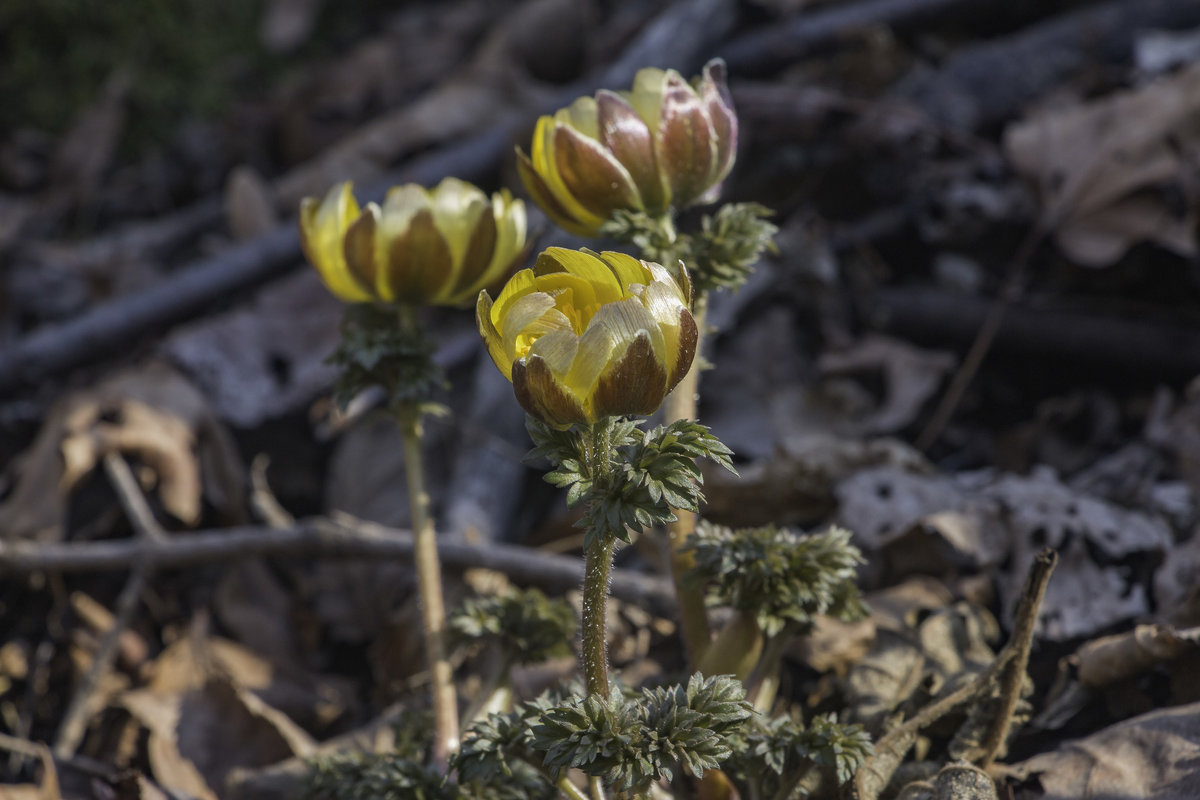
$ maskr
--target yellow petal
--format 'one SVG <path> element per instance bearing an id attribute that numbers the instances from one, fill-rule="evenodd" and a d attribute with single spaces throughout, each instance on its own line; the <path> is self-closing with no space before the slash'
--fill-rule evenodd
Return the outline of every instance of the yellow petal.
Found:
<path id="1" fill-rule="evenodd" d="M 491 319 L 492 300 L 486 291 L 481 291 L 478 296 L 476 308 L 476 323 L 490 356 L 497 367 L 506 378 L 511 382 L 512 362 L 505 349 L 500 335 Z"/>
<path id="2" fill-rule="evenodd" d="M 304 252 L 330 291 L 341 299 L 351 302 L 371 301 L 372 295 L 348 269 L 343 252 L 343 238 L 351 223 L 359 216 L 360 210 L 352 192 L 352 184 L 346 182 L 332 188 L 320 204 L 310 197 L 302 201 L 299 217 L 300 238 Z"/>
<path id="3" fill-rule="evenodd" d="M 624 293 L 628 295 L 628 287 L 634 284 L 646 285 L 652 280 L 650 271 L 645 263 L 627 254 L 613 251 L 605 251 L 600 254 L 600 258 L 607 264 L 616 276 L 622 287 Z"/>
<path id="4" fill-rule="evenodd" d="M 549 247 L 540 255 L 534 267 L 534 272 L 540 276 L 560 271 L 579 276 L 592 285 L 598 303 L 611 303 L 620 300 L 624 295 L 621 285 L 613 271 L 599 257 L 580 251 L 557 247 Z"/>
<path id="5" fill-rule="evenodd" d="M 636 74 L 628 100 L 638 114 L 648 126 L 652 135 L 656 135 L 661 119 L 662 100 L 669 72 L 656 68 L 642 68 Z"/>
<path id="6" fill-rule="evenodd" d="M 583 230 L 595 232 L 605 220 L 583 206 L 568 190 L 557 168 L 554 142 L 555 130 L 559 125 L 553 116 L 543 116 L 538 120 L 532 143 L 531 162 L 534 170 L 542 179 L 556 200 L 573 219 L 577 220 Z"/>
<path id="7" fill-rule="evenodd" d="M 537 291 L 536 279 L 532 270 L 525 269 L 514 274 L 503 288 L 497 297 L 490 313 L 491 320 L 495 326 L 499 327 L 502 319 L 513 302 L 529 293 Z"/>

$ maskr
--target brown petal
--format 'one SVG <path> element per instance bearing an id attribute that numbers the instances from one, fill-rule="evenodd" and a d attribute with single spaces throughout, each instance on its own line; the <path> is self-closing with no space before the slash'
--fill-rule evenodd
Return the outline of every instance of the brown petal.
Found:
<path id="1" fill-rule="evenodd" d="M 600 141 L 629 172 L 639 191 L 646 209 L 652 213 L 665 213 L 670 201 L 669 192 L 657 167 L 652 133 L 646 123 L 623 97 L 611 91 L 601 90 L 596 95 Z"/>
<path id="2" fill-rule="evenodd" d="M 531 415 L 552 426 L 563 429 L 574 423 L 592 422 L 579 400 L 569 393 L 555 378 L 546 362 L 535 354 L 512 363 L 512 380 L 516 397 L 520 405 Z"/>
<path id="3" fill-rule="evenodd" d="M 437 228 L 431 210 L 423 209 L 413 216 L 404 232 L 387 243 L 388 265 L 385 279 L 388 291 L 380 290 L 385 299 L 415 303 L 429 302 L 438 298 L 452 274 L 452 258 L 448 244 Z"/>
<path id="4" fill-rule="evenodd" d="M 473 286 L 482 276 L 490 264 L 497 243 L 497 227 L 490 202 L 479 217 L 472 231 L 466 248 L 463 254 L 463 259 L 455 286 L 451 289 L 450 294 L 456 298 L 465 290 Z M 463 300 L 473 300 L 475 296 L 473 292 L 469 297 L 461 298 Z"/>
<path id="5" fill-rule="evenodd" d="M 650 415 L 659 408 L 667 393 L 667 377 L 665 367 L 654 354 L 649 335 L 641 330 L 633 342 L 617 362 L 600 375 L 593 396 L 593 410 L 596 418 L 632 414 Z"/>
<path id="6" fill-rule="evenodd" d="M 698 342 L 698 327 L 692 314 L 686 308 L 680 310 L 679 353 L 668 381 L 667 392 L 671 391 L 688 372 L 694 359 Z"/>
<path id="7" fill-rule="evenodd" d="M 535 170 L 529 157 L 518 148 L 516 149 L 518 174 L 526 190 L 534 201 L 558 226 L 571 233 L 581 236 L 592 236 L 594 232 L 560 203 L 544 180 Z"/>
<path id="8" fill-rule="evenodd" d="M 675 207 L 680 209 L 690 204 L 710 187 L 716 160 L 715 130 L 704 104 L 692 88 L 680 78 L 673 76 L 669 82 L 663 98 L 662 122 L 659 131 L 658 152 L 660 163 L 670 182 Z"/>
<path id="9" fill-rule="evenodd" d="M 343 252 L 349 270 L 372 296 L 378 296 L 377 280 L 379 269 L 376 246 L 377 206 L 368 206 L 360 216 L 348 228 L 343 241 Z"/>
<path id="10" fill-rule="evenodd" d="M 712 182 L 717 183 L 723 180 L 729 173 L 736 157 L 738 134 L 737 118 L 725 80 L 725 63 L 719 59 L 714 59 L 705 66 L 700 87 L 700 93 L 713 124 L 717 148 L 717 161 L 714 167 Z"/>
<path id="11" fill-rule="evenodd" d="M 554 132 L 554 146 L 555 164 L 566 188 L 584 208 L 605 219 L 615 209 L 641 210 L 642 206 L 640 195 L 628 171 L 616 161 L 600 143 L 565 125 L 556 125 Z"/>

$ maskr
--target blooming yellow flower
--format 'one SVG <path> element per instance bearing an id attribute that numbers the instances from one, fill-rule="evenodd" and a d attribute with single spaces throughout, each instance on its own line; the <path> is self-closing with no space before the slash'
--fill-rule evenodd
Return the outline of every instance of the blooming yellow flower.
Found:
<path id="1" fill-rule="evenodd" d="M 526 217 L 524 204 L 504 189 L 489 199 L 479 188 L 455 178 L 445 178 L 433 191 L 412 183 L 390 189 L 382 205 L 371 203 L 361 210 L 349 182 L 333 187 L 321 202 L 309 197 L 302 202 L 299 220 L 301 240 L 306 255 L 333 294 L 349 302 L 377 301 L 460 306 L 475 298 L 480 290 L 500 284 L 526 253 Z"/>
<path id="2" fill-rule="evenodd" d="M 694 358 L 698 329 L 690 311 L 691 287 L 684 269 L 673 275 L 664 266 L 615 252 L 596 253 L 550 247 L 539 256 L 534 267 L 514 274 L 494 302 L 486 291 L 479 294 L 476 312 L 479 330 L 498 369 L 513 382 L 516 397 L 524 409 L 547 424 L 562 429 L 574 423 L 591 423 L 610 416 L 652 414 L 686 373 Z"/>
<path id="3" fill-rule="evenodd" d="M 592 236 L 616 209 L 644 211 L 656 216 L 696 203 L 714 200 L 722 182 L 732 167 L 736 153 L 737 121 L 726 85 L 724 63 L 717 59 L 707 64 L 693 87 L 677 71 L 645 68 L 636 74 L 631 92 L 598 91 L 594 97 L 582 97 L 552 115 L 538 119 L 529 157 L 518 149 L 518 167 L 523 182 L 532 197 L 561 228 L 579 235 Z"/>

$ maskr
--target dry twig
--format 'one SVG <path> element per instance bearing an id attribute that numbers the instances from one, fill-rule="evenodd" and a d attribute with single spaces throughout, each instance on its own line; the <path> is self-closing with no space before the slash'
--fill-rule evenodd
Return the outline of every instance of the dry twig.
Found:
<path id="1" fill-rule="evenodd" d="M 123 570 L 140 563 L 154 570 L 272 555 L 319 555 L 325 558 L 411 559 L 412 534 L 339 514 L 332 518 L 314 518 L 298 522 L 294 527 L 283 529 L 248 526 L 191 532 L 185 537 L 174 537 L 162 542 L 133 539 L 68 543 L 0 541 L 0 575 L 39 572 L 93 572 Z M 480 568 L 502 572 L 519 585 L 535 585 L 555 592 L 576 588 L 583 579 L 583 563 L 578 557 L 546 554 L 525 547 L 492 543 L 479 545 L 450 541 L 438 544 L 443 566 L 458 571 Z M 611 589 L 614 596 L 658 611 L 673 607 L 673 593 L 668 579 L 628 570 L 614 569 Z"/>
<path id="2" fill-rule="evenodd" d="M 134 568 L 116 601 L 112 624 L 100 642 L 89 669 L 80 680 L 59 726 L 53 750 L 56 758 L 68 758 L 74 755 L 83 737 L 90 719 L 92 699 L 102 679 L 111 669 L 121 634 L 129 625 L 145 585 L 153 570 L 152 565 L 140 560 L 134 563 Z M 120 454 L 110 454 L 105 457 L 104 464 L 110 480 L 131 523 L 137 532 L 136 542 L 153 545 L 166 542 L 167 535 L 156 519 L 126 461 Z"/>
<path id="3" fill-rule="evenodd" d="M 992 730 L 1002 729 L 1005 737 L 1011 721 L 1011 715 L 1024 674 L 1042 598 L 1057 561 L 1057 553 L 1047 548 L 1039 553 L 1030 568 L 1017 610 L 1012 637 L 985 672 L 947 695 L 927 705 L 913 717 L 884 735 L 875 745 L 875 750 L 855 776 L 850 795 L 857 800 L 873 800 L 879 797 L 922 730 L 961 706 L 985 696 L 999 681 L 1006 711 L 997 714 Z M 1007 700 L 1010 688 L 1015 686 L 1011 705 Z M 982 753 L 981 758 L 994 758 L 993 754 Z M 994 735 L 989 731 L 988 742 Z"/>

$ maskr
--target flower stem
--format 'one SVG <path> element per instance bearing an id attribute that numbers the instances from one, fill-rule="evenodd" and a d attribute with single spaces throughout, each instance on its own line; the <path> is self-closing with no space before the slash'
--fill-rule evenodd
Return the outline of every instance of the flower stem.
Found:
<path id="1" fill-rule="evenodd" d="M 688 536 L 695 531 L 696 514 L 683 509 L 675 509 L 676 520 L 667 525 L 671 554 L 671 570 L 680 616 L 680 630 L 689 662 L 694 670 L 700 664 L 711 640 L 711 634 L 703 588 L 689 584 L 684 577 L 694 565 L 694 558 L 684 547 Z M 676 420 L 697 418 L 698 392 L 701 346 L 703 342 L 707 307 L 707 293 L 700 291 L 695 297 L 693 313 L 699 333 L 696 349 L 696 358 L 690 370 L 666 399 L 665 418 L 668 423 Z"/>
<path id="2" fill-rule="evenodd" d="M 581 631 L 585 686 L 589 694 L 607 697 L 609 689 L 606 635 L 607 599 L 613 555 L 616 538 L 615 532 L 607 530 L 593 530 L 585 555 L 585 569 Z M 594 484 L 603 485 L 607 480 L 611 466 L 611 432 L 608 419 L 593 424 L 589 445 L 590 461 L 589 467 Z"/>
<path id="3" fill-rule="evenodd" d="M 450 754 L 457 749 L 459 742 L 457 698 L 452 676 L 452 668 L 445 651 L 444 640 L 446 625 L 441 576 L 430 498 L 425 485 L 420 404 L 413 402 L 400 405 L 398 416 L 404 442 L 404 451 L 413 537 L 413 548 L 424 634 L 427 665 L 431 676 L 434 729 L 432 760 L 434 767 L 443 773 L 447 772 Z M 417 324 L 415 309 L 402 305 L 400 315 L 401 324 L 411 329 Z"/>
<path id="4" fill-rule="evenodd" d="M 586 795 L 571 783 L 565 775 L 557 781 L 556 786 L 568 800 L 589 800 L 588 796 Z"/>

